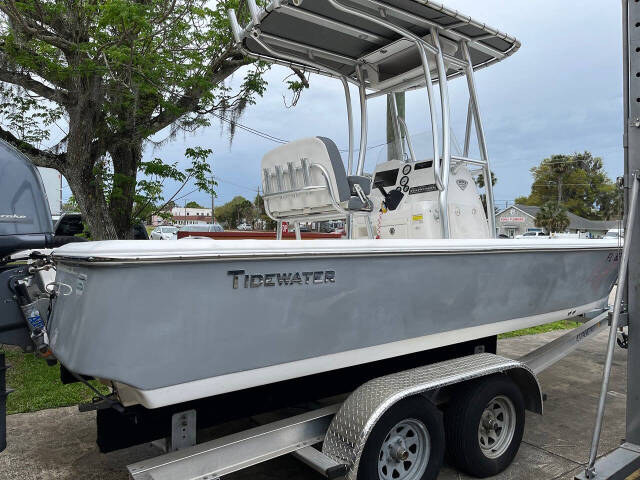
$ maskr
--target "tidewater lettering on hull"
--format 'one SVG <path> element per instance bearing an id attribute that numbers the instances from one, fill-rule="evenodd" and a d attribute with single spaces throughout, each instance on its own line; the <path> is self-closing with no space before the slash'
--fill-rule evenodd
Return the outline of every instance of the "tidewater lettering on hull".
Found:
<path id="1" fill-rule="evenodd" d="M 295 272 L 277 273 L 248 273 L 244 270 L 231 270 L 226 273 L 232 277 L 232 289 L 246 288 L 275 287 L 282 287 L 296 285 L 314 285 L 335 284 L 336 272 L 332 270 Z"/>

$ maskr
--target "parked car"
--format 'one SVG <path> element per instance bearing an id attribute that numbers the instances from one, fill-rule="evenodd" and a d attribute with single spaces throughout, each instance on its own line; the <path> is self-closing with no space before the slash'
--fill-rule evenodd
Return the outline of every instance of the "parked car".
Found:
<path id="1" fill-rule="evenodd" d="M 329 222 L 325 222 L 320 225 L 320 232 L 325 233 L 344 233 L 344 226 L 342 222 L 337 222 L 331 221 Z M 300 230 L 303 231 L 305 230 Z"/>
<path id="2" fill-rule="evenodd" d="M 63 213 L 54 224 L 54 235 L 59 236 L 74 236 L 83 233 L 84 227 L 81 214 L 79 213 Z"/>
<path id="3" fill-rule="evenodd" d="M 54 225 L 54 235 L 59 236 L 74 236 L 85 232 L 85 227 L 81 213 L 63 213 Z M 132 226 L 132 236 L 134 240 L 148 240 L 149 238 L 146 228 L 141 222 Z"/>
<path id="4" fill-rule="evenodd" d="M 215 223 L 216 224 L 200 224 L 188 225 L 184 226 L 179 229 L 180 232 L 189 232 L 189 235 L 181 238 L 192 238 L 197 236 L 196 233 L 200 233 L 209 232 L 207 233 L 216 232 L 224 232 L 224 228 L 219 224 Z M 202 238 L 210 238 L 208 237 L 199 237 Z M 176 233 L 176 239 L 177 237 L 177 231 Z M 193 231 L 194 235 L 191 234 Z"/>
<path id="5" fill-rule="evenodd" d="M 201 224 L 187 225 L 180 228 L 179 231 L 184 232 L 223 232 L 224 228 L 220 225 L 216 223 L 217 224 Z"/>
<path id="6" fill-rule="evenodd" d="M 237 229 L 243 231 L 249 231 L 253 229 L 251 225 L 246 223 L 241 223 L 243 224 L 238 225 Z"/>
<path id="7" fill-rule="evenodd" d="M 609 229 L 604 236 L 605 239 L 615 239 L 624 238 L 624 229 Z"/>
<path id="8" fill-rule="evenodd" d="M 172 240 L 176 239 L 178 228 L 174 226 L 159 226 L 151 231 L 150 238 L 152 240 Z"/>
<path id="9" fill-rule="evenodd" d="M 518 235 L 514 238 L 518 239 L 527 238 L 533 238 L 544 237 L 548 239 L 549 235 L 543 232 L 537 231 L 528 231 L 521 235 Z"/>

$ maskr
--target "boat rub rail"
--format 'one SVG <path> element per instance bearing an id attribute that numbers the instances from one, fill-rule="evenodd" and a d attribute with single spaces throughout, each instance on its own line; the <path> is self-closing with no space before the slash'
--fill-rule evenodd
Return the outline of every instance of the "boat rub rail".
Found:
<path id="1" fill-rule="evenodd" d="M 146 262 L 201 261 L 210 261 L 236 259 L 305 258 L 321 257 L 325 258 L 375 256 L 440 255 L 446 255 L 494 253 L 498 254 L 515 252 L 528 253 L 553 251 L 560 252 L 583 251 L 609 251 L 622 249 L 617 240 L 533 240 L 519 241 L 497 240 L 437 240 L 352 240 L 348 241 L 324 240 L 288 241 L 285 245 L 278 241 L 244 240 L 235 245 L 223 245 L 217 242 L 212 244 L 210 240 L 191 240 L 188 247 L 181 242 L 168 248 L 155 248 L 151 245 L 140 248 L 140 242 L 131 242 L 138 245 L 129 245 L 129 241 L 117 241 L 93 242 L 93 248 L 87 248 L 86 244 L 70 244 L 55 251 L 53 255 L 54 261 L 66 264 L 120 264 Z M 614 254 L 607 257 L 607 261 L 618 261 Z"/>

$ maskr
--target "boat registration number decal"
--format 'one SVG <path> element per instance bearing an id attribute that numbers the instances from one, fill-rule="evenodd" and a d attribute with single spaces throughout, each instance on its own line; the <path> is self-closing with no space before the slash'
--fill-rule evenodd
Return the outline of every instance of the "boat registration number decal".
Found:
<path id="1" fill-rule="evenodd" d="M 412 187 L 409 190 L 409 195 L 425 193 L 437 191 L 438 189 L 436 184 L 426 184 L 428 185 L 423 185 Z"/>
<path id="2" fill-rule="evenodd" d="M 331 270 L 323 271 L 294 272 L 282 273 L 272 273 L 262 274 L 248 273 L 242 270 L 227 271 L 227 275 L 232 276 L 232 289 L 245 288 L 274 287 L 282 287 L 296 285 L 316 285 L 331 284 L 335 283 L 336 272 Z"/>
<path id="3" fill-rule="evenodd" d="M 607 259 L 609 263 L 614 263 L 619 261 L 619 257 L 622 255 L 618 252 L 614 253 L 609 253 Z"/>

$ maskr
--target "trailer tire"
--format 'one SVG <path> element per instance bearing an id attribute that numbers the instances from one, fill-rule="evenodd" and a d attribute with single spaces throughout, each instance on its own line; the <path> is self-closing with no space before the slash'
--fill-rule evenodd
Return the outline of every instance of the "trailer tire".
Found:
<path id="1" fill-rule="evenodd" d="M 442 412 L 432 403 L 423 396 L 414 396 L 399 401 L 387 410 L 376 423 L 367 440 L 360 459 L 357 480 L 432 480 L 436 479 L 443 462 L 445 447 L 445 437 Z"/>
<path id="2" fill-rule="evenodd" d="M 454 393 L 454 398 L 445 411 L 445 428 L 448 455 L 455 466 L 466 473 L 477 477 L 484 478 L 498 474 L 510 465 L 519 449 L 524 431 L 525 422 L 524 399 L 519 387 L 506 375 L 496 375 L 477 380 L 461 386 L 460 390 Z"/>

